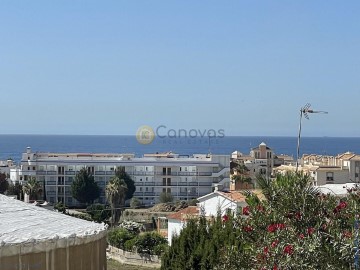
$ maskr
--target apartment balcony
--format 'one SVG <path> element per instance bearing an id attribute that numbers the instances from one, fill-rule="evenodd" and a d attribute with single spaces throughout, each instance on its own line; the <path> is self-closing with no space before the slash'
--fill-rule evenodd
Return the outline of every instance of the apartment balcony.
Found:
<path id="1" fill-rule="evenodd" d="M 73 181 L 65 181 L 65 185 L 71 185 Z"/>
<path id="2" fill-rule="evenodd" d="M 104 171 L 95 171 L 95 175 L 104 175 L 107 173 Z"/>
<path id="3" fill-rule="evenodd" d="M 39 175 L 46 175 L 47 173 L 47 172 L 43 170 L 40 170 L 36 171 L 36 174 Z"/>
<path id="4" fill-rule="evenodd" d="M 106 175 L 115 175 L 115 171 L 106 171 Z"/>
<path id="5" fill-rule="evenodd" d="M 57 173 L 57 171 L 47 171 L 47 175 L 56 175 Z"/>
<path id="6" fill-rule="evenodd" d="M 195 176 L 198 174 L 195 172 L 178 172 L 178 175 L 181 176 Z"/>
<path id="7" fill-rule="evenodd" d="M 26 176 L 24 175 L 31 176 L 36 176 L 37 172 L 36 174 L 36 171 L 19 171 L 19 175 L 22 176 Z"/>
<path id="8" fill-rule="evenodd" d="M 144 192 L 144 196 L 155 196 L 155 192 Z"/>
<path id="9" fill-rule="evenodd" d="M 142 182 L 141 184 L 145 186 L 152 186 L 156 185 L 156 182 Z"/>
<path id="10" fill-rule="evenodd" d="M 56 191 L 46 191 L 47 195 L 55 195 L 56 193 Z"/>
<path id="11" fill-rule="evenodd" d="M 76 172 L 74 171 L 65 171 L 65 175 L 75 175 Z"/>
<path id="12" fill-rule="evenodd" d="M 198 172 L 198 174 L 196 175 L 201 176 L 211 176 L 214 174 L 211 172 Z"/>
<path id="13" fill-rule="evenodd" d="M 56 185 L 56 181 L 46 181 L 46 185 Z"/>
<path id="14" fill-rule="evenodd" d="M 143 196 L 143 192 L 134 192 L 134 194 L 132 195 L 137 196 Z"/>
<path id="15" fill-rule="evenodd" d="M 149 175 L 150 176 L 154 175 L 154 171 L 135 171 L 127 173 L 130 175 L 139 176 L 145 176 Z"/>

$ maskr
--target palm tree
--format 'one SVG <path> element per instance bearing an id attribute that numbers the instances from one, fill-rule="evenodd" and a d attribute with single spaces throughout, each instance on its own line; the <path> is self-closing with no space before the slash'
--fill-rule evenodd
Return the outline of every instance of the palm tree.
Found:
<path id="1" fill-rule="evenodd" d="M 105 191 L 106 197 L 108 201 L 111 206 L 112 215 L 111 216 L 111 223 L 112 225 L 116 224 L 116 223 L 120 217 L 121 213 L 121 209 L 120 208 L 124 205 L 127 188 L 127 186 L 124 180 L 119 178 L 115 176 L 110 179 L 110 180 L 106 186 Z"/>
<path id="2" fill-rule="evenodd" d="M 41 186 L 39 182 L 37 181 L 35 177 L 31 177 L 23 186 L 23 192 L 29 195 L 29 200 L 36 199 L 37 199 L 37 196 L 41 188 Z"/>

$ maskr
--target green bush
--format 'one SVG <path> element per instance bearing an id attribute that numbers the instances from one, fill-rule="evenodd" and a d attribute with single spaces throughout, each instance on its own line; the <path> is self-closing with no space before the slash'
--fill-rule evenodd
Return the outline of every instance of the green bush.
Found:
<path id="1" fill-rule="evenodd" d="M 167 244 L 167 240 L 156 232 L 147 232 L 137 236 L 135 240 L 135 245 L 136 250 L 138 253 L 149 254 L 153 255 L 157 253 L 157 256 L 163 247 L 157 247 L 157 246 L 165 244 Z"/>
<path id="2" fill-rule="evenodd" d="M 135 197 L 131 199 L 130 203 L 130 207 L 134 209 L 142 207 L 141 206 L 141 202 L 137 197 L 136 199 Z"/>
<path id="3" fill-rule="evenodd" d="M 108 234 L 108 240 L 109 244 L 113 246 L 121 249 L 125 249 L 125 243 L 129 240 L 133 239 L 135 236 L 135 234 L 128 231 L 127 229 L 123 228 L 114 228 L 116 229 L 112 229 Z"/>
<path id="4" fill-rule="evenodd" d="M 130 252 L 134 251 L 135 245 L 136 237 L 135 237 L 131 239 L 126 241 L 124 245 L 124 247 L 126 251 L 130 251 Z"/>
<path id="5" fill-rule="evenodd" d="M 88 206 L 86 210 L 86 211 L 91 217 L 95 222 L 102 223 L 102 222 L 107 223 L 109 222 L 109 218 L 111 217 L 111 209 L 102 204 L 93 204 L 89 206 Z"/>
<path id="6" fill-rule="evenodd" d="M 58 202 L 58 203 L 54 205 L 54 209 L 58 211 L 58 212 L 65 213 L 66 213 L 66 209 L 67 209 L 64 203 L 60 202 Z"/>
<path id="7" fill-rule="evenodd" d="M 164 203 L 173 202 L 174 199 L 172 195 L 170 194 L 172 193 L 161 192 L 163 193 L 160 193 L 159 197 L 159 201 L 160 203 Z"/>

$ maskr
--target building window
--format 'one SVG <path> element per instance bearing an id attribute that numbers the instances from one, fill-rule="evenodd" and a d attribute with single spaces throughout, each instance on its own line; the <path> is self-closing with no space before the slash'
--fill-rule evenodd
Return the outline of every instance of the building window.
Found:
<path id="1" fill-rule="evenodd" d="M 334 181 L 334 177 L 333 172 L 327 172 L 326 175 L 326 182 L 333 182 Z"/>

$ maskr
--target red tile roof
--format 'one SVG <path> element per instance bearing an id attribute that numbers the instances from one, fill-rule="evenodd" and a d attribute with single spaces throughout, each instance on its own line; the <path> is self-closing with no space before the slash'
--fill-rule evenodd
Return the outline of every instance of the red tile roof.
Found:
<path id="1" fill-rule="evenodd" d="M 197 216 L 199 215 L 199 210 L 197 206 L 190 206 L 188 207 L 183 209 L 179 211 L 174 213 L 167 216 L 168 219 L 182 220 L 186 220 Z"/>

